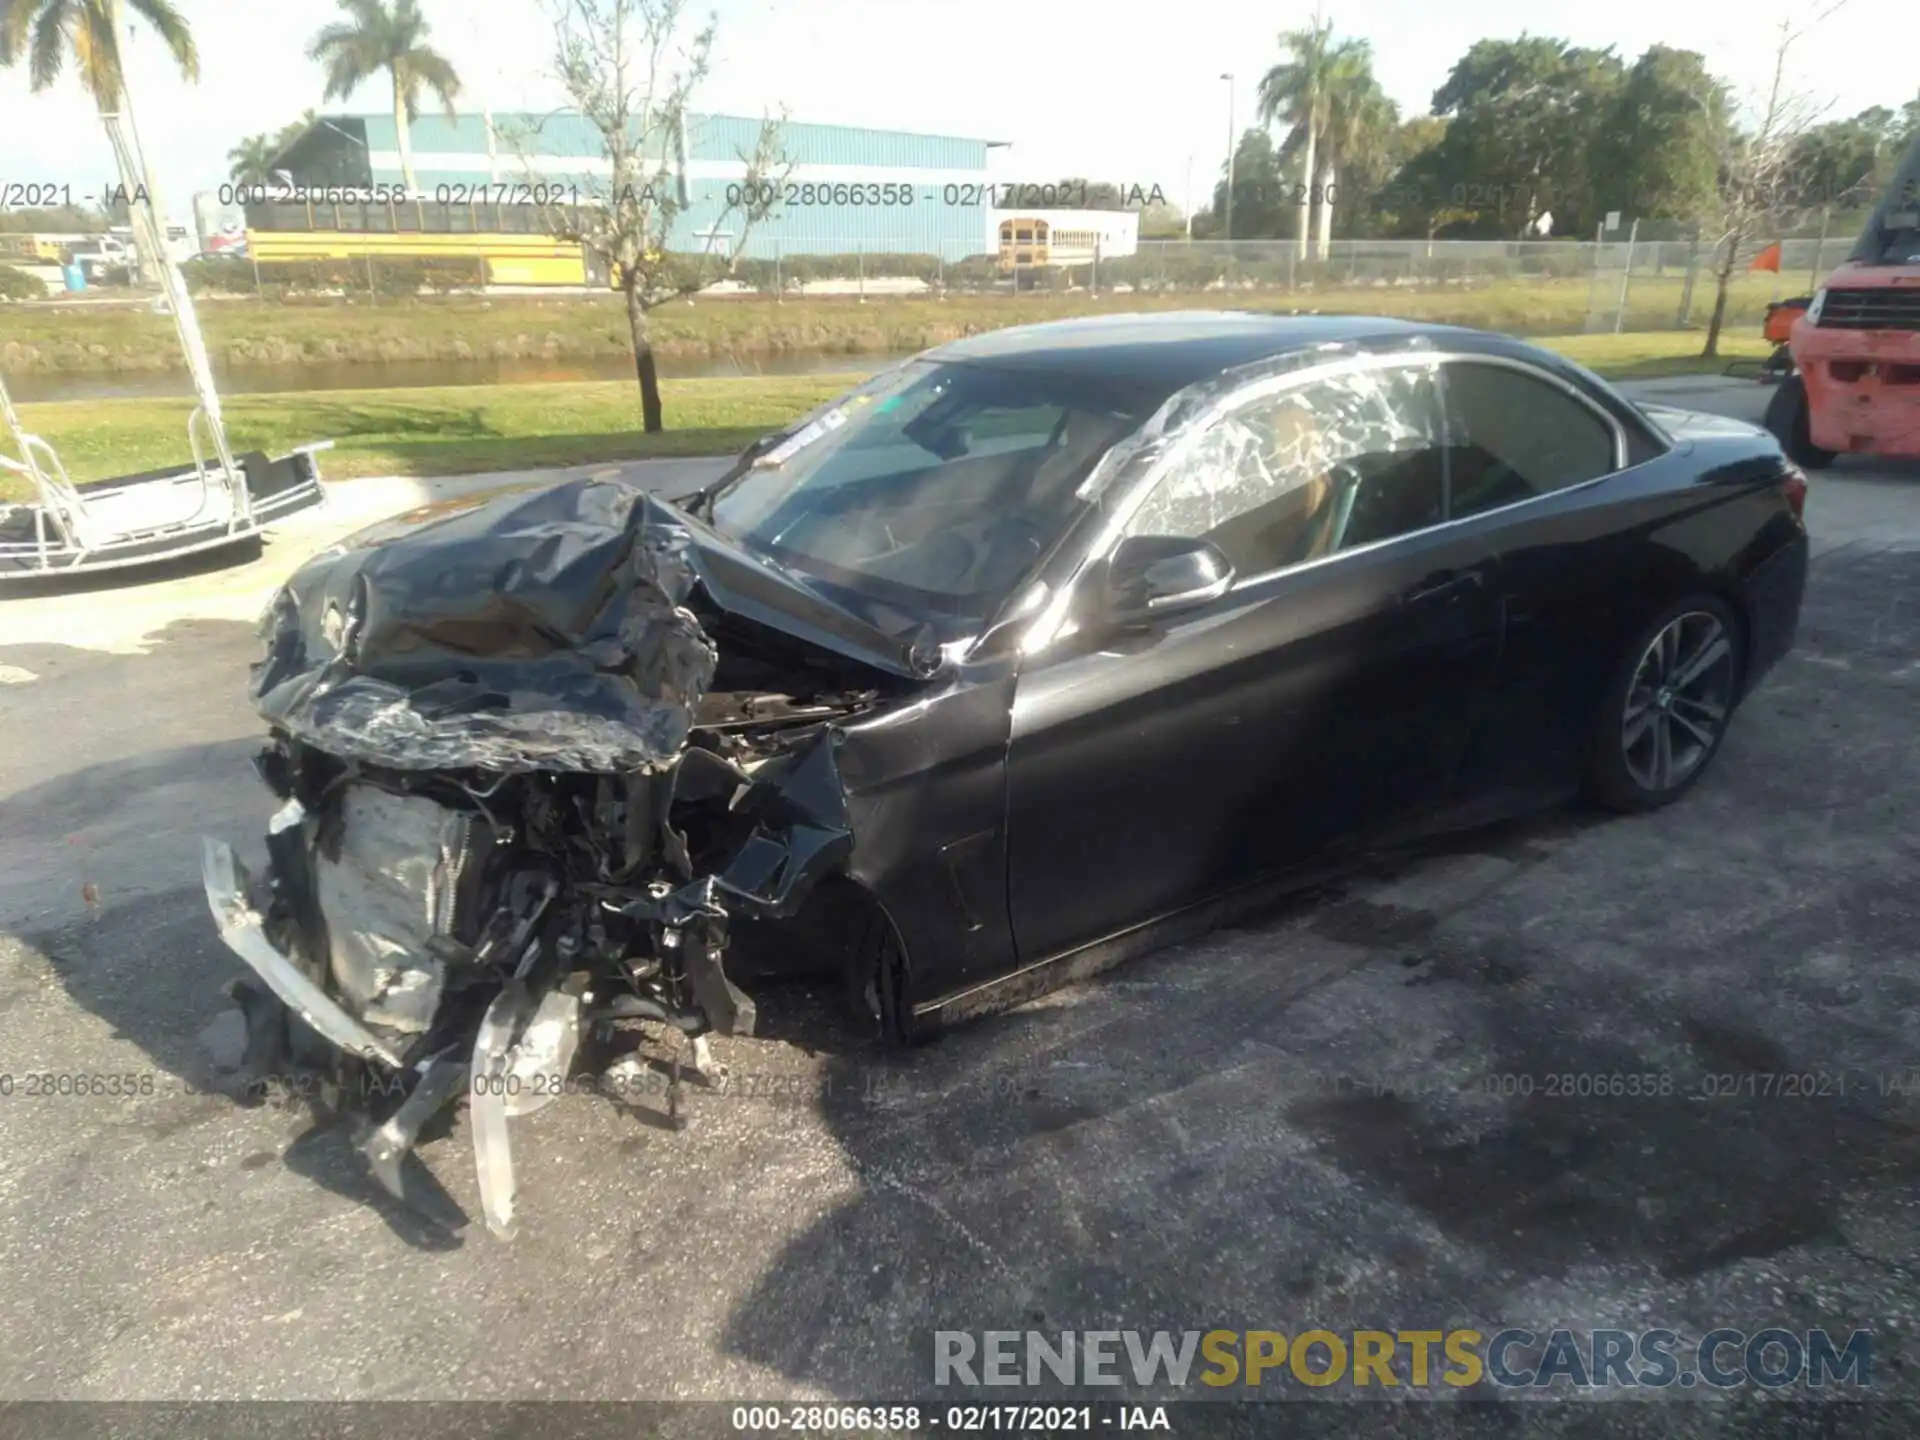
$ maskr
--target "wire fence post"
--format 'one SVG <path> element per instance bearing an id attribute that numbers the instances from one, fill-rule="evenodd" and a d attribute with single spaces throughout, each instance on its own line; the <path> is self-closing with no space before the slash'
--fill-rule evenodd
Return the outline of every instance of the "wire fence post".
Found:
<path id="1" fill-rule="evenodd" d="M 1101 238 L 1097 233 L 1094 240 L 1092 265 L 1089 283 L 1089 296 L 1098 296 L 1099 268 L 1101 252 Z"/>
<path id="2" fill-rule="evenodd" d="M 864 303 L 865 299 L 864 278 L 864 236 L 857 243 L 857 287 L 860 303 Z"/>
<path id="3" fill-rule="evenodd" d="M 1639 220 L 1637 216 L 1630 227 L 1613 332 L 1617 334 L 1622 333 L 1626 311 Z"/>
<path id="4" fill-rule="evenodd" d="M 777 237 L 774 242 L 773 269 L 773 286 L 776 303 L 784 303 L 784 283 L 782 262 L 783 250 L 782 241 Z"/>
<path id="5" fill-rule="evenodd" d="M 1699 232 L 1697 227 L 1689 231 L 1687 257 L 1681 297 L 1676 318 L 1676 328 L 1685 328 L 1689 323 L 1698 268 L 1699 250 Z"/>
<path id="6" fill-rule="evenodd" d="M 264 295 L 258 258 L 249 251 L 249 257 L 257 299 L 263 299 Z"/>
<path id="7" fill-rule="evenodd" d="M 378 300 L 374 269 L 374 259 L 370 253 L 366 258 L 366 266 L 369 289 L 370 303 L 377 305 Z"/>
<path id="8" fill-rule="evenodd" d="M 1595 239 L 1590 270 L 1589 290 L 1587 308 L 1590 317 L 1593 311 L 1604 237 L 1604 222 L 1596 225 Z"/>

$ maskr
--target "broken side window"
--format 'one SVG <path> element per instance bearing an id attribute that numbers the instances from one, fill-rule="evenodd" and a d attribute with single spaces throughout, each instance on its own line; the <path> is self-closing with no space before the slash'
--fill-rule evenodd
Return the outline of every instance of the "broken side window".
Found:
<path id="1" fill-rule="evenodd" d="M 1441 412 L 1433 363 L 1423 362 L 1382 368 L 1363 368 L 1330 375 L 1243 404 L 1214 420 L 1166 469 L 1127 527 L 1127 534 L 1202 537 L 1220 548 L 1241 575 L 1258 575 L 1438 523 L 1445 513 Z"/>

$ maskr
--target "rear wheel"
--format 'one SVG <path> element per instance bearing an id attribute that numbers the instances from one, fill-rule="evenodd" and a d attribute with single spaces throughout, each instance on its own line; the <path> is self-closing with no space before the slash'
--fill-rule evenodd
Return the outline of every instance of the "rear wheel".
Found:
<path id="1" fill-rule="evenodd" d="M 1716 597 L 1701 595 L 1670 608 L 1644 629 L 1626 654 L 1603 703 L 1590 763 L 1589 782 L 1594 797 L 1610 808 L 1626 812 L 1647 811 L 1674 802 L 1698 781 L 1719 749 L 1739 695 L 1740 668 L 1739 626 L 1730 608 Z"/>
<path id="2" fill-rule="evenodd" d="M 1803 376 L 1795 373 L 1783 379 L 1768 404 L 1764 418 L 1765 427 L 1776 437 L 1790 460 L 1807 469 L 1825 468 L 1834 460 L 1836 452 L 1818 447 L 1811 442 L 1809 426 L 1809 407 Z"/>

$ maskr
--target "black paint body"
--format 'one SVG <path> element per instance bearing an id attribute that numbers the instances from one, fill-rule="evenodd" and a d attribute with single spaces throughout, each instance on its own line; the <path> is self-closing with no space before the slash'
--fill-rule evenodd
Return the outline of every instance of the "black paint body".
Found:
<path id="1" fill-rule="evenodd" d="M 913 1004 L 923 1028 L 1002 1006 L 1205 923 L 1236 895 L 1322 872 L 1349 851 L 1498 818 L 1571 797 L 1579 787 L 1606 687 L 1640 628 L 1675 600 L 1706 592 L 1730 601 L 1744 625 L 1743 690 L 1750 690 L 1793 642 L 1807 566 L 1806 530 L 1780 488 L 1791 472 L 1773 439 L 1755 428 L 1683 412 L 1643 412 L 1586 371 L 1513 339 L 1443 327 L 1364 319 L 1136 318 L 1106 346 L 1094 321 L 1007 330 L 935 351 L 934 357 L 1005 365 L 1110 367 L 1118 384 L 1175 390 L 1291 355 L 1309 366 L 1350 351 L 1429 350 L 1515 359 L 1576 387 L 1631 432 L 1630 465 L 1596 482 L 1251 582 L 1151 629 L 1112 635 L 1093 627 L 1022 654 L 1018 619 L 996 622 L 959 663 L 874 717 L 847 726 L 841 757 L 856 835 L 850 874 L 886 908 L 909 956 Z M 1094 550 L 1113 506 L 1097 503 L 1037 572 L 1057 592 L 1098 568 Z M 1411 599 L 1435 575 L 1475 577 L 1466 585 Z"/>
<path id="2" fill-rule="evenodd" d="M 906 997 L 916 1032 L 1003 1005 L 1209 923 L 1240 900 L 1318 874 L 1358 849 L 1497 818 L 1572 795 L 1593 747 L 1604 694 L 1640 630 L 1674 602 L 1704 593 L 1725 600 L 1741 623 L 1741 689 L 1750 690 L 1793 642 L 1809 553 L 1793 487 L 1803 481 L 1763 430 L 1682 412 L 1640 410 L 1585 370 L 1508 337 L 1389 320 L 1206 313 L 1077 321 L 999 331 L 930 352 L 930 360 L 1103 383 L 1153 420 L 1117 444 L 1085 489 L 1083 508 L 991 620 L 970 629 L 937 615 L 882 633 L 859 606 L 754 555 L 700 517 L 764 444 L 702 494 L 615 508 L 624 529 L 588 530 L 624 566 L 635 535 L 661 536 L 642 611 L 695 649 L 671 617 L 690 586 L 725 678 L 731 646 L 778 639 L 768 690 L 822 661 L 870 680 L 879 702 L 832 725 L 849 830 L 843 873 L 884 910 L 905 956 Z M 1167 454 L 1247 387 L 1397 358 L 1501 364 L 1568 391 L 1612 428 L 1619 462 L 1613 474 L 1234 583 L 1218 597 L 1141 626 L 1104 623 L 1096 601 L 1117 527 Z M 499 564 L 505 526 L 539 533 L 554 507 L 605 503 L 573 495 L 511 503 L 476 529 L 476 555 Z M 574 689 L 605 670 L 553 658 Z M 586 570 L 577 600 L 603 595 L 599 572 Z M 615 719 L 652 714 L 622 691 Z M 565 634 L 531 600 L 540 635 Z M 473 597 L 440 596 L 463 613 Z M 528 573 L 507 564 L 506 589 Z"/>

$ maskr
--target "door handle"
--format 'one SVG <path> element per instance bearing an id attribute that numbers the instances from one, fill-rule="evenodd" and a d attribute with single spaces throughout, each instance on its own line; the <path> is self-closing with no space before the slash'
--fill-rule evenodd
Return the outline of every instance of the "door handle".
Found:
<path id="1" fill-rule="evenodd" d="M 1462 571 L 1449 570 L 1436 572 L 1402 594 L 1403 602 L 1410 604 L 1442 598 L 1480 588 L 1484 582 L 1483 572 L 1477 569 Z"/>

